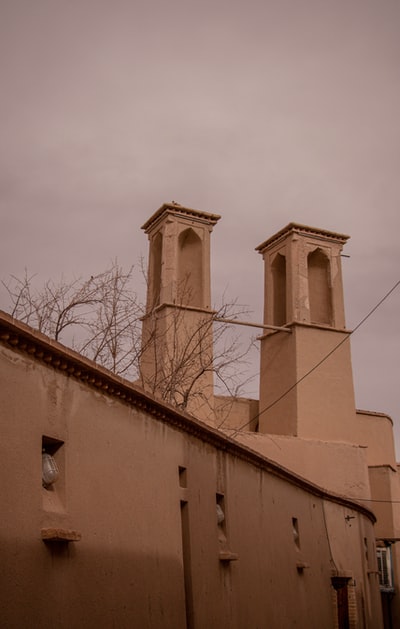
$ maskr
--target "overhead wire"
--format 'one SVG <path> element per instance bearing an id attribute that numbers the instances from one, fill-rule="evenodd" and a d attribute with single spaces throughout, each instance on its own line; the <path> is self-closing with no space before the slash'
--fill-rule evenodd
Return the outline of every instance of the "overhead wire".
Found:
<path id="1" fill-rule="evenodd" d="M 400 279 L 394 285 L 353 329 L 331 350 L 307 372 L 285 391 L 271 403 L 261 410 L 247 422 L 235 430 L 234 436 L 261 416 L 261 415 L 269 410 L 285 397 L 322 364 L 347 341 L 348 341 L 350 336 L 354 334 L 384 302 L 396 289 L 400 284 Z"/>

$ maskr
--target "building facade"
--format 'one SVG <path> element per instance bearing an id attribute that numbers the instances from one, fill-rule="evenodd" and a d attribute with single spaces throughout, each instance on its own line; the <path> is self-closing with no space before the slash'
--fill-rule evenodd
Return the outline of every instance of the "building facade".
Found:
<path id="1" fill-rule="evenodd" d="M 142 381 L 133 385 L 3 313 L 0 318 L 1 430 L 1 488 L 3 516 L 0 520 L 1 569 L 0 625 L 9 628 L 32 627 L 190 629 L 221 627 L 232 629 L 285 628 L 377 629 L 397 623 L 398 560 L 395 553 L 399 522 L 395 506 L 399 486 L 391 422 L 387 416 L 355 410 L 348 336 L 345 327 L 340 262 L 345 236 L 292 224 L 258 247 L 266 267 L 264 325 L 272 327 L 261 335 L 260 400 L 232 400 L 225 428 L 218 428 L 218 414 L 225 401 L 214 394 L 212 380 L 206 367 L 212 360 L 212 310 L 210 292 L 210 234 L 219 216 L 165 203 L 143 226 L 150 239 L 149 293 L 143 327 Z M 159 378 L 169 359 L 190 345 L 200 326 L 205 331 L 200 353 L 193 350 L 184 374 L 199 387 L 185 401 L 184 377 L 169 398 Z M 308 371 L 332 351 L 319 370 Z M 53 483 L 52 462 L 58 466 L 58 479 Z"/>

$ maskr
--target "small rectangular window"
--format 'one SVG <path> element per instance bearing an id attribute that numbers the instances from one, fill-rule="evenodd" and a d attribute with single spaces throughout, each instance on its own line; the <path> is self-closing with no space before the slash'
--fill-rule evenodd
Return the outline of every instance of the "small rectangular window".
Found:
<path id="1" fill-rule="evenodd" d="M 231 551 L 228 541 L 228 529 L 227 525 L 225 496 L 221 493 L 216 493 L 216 508 L 217 530 L 219 549 L 219 559 L 225 567 L 229 567 L 229 563 L 238 559 L 238 554 Z"/>
<path id="2" fill-rule="evenodd" d="M 187 471 L 185 467 L 180 466 L 178 467 L 179 479 L 179 486 L 182 488 L 187 488 Z"/>
<path id="3" fill-rule="evenodd" d="M 297 548 L 300 549 L 300 537 L 299 532 L 298 519 L 294 517 L 292 519 L 292 528 L 294 541 Z"/>
<path id="4" fill-rule="evenodd" d="M 60 473 L 58 461 L 60 457 L 56 455 L 63 443 L 62 441 L 50 437 L 44 436 L 42 438 L 42 483 L 44 488 L 49 489 L 59 478 Z"/>
<path id="5" fill-rule="evenodd" d="M 42 506 L 45 511 L 61 512 L 65 511 L 66 490 L 65 485 L 65 453 L 64 442 L 58 439 L 47 436 L 42 436 L 41 461 L 41 483 L 44 490 L 42 493 Z"/>
<path id="6" fill-rule="evenodd" d="M 217 493 L 216 496 L 216 502 L 217 520 L 217 524 L 219 529 L 225 534 L 226 532 L 225 509 L 225 502 L 223 494 Z"/>
<path id="7" fill-rule="evenodd" d="M 365 536 L 364 539 L 364 545 L 365 557 L 368 564 L 369 555 L 368 548 L 368 540 Z"/>
<path id="8" fill-rule="evenodd" d="M 393 591 L 393 580 L 392 565 L 391 550 L 390 546 L 386 547 L 380 547 L 376 549 L 377 553 L 378 568 L 379 574 L 379 583 L 381 591 Z"/>

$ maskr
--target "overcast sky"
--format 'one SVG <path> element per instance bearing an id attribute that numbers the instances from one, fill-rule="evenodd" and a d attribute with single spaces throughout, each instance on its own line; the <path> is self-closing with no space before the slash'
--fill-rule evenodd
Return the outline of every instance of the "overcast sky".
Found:
<path id="1" fill-rule="evenodd" d="M 222 215 L 212 237 L 213 296 L 216 303 L 224 291 L 252 308 L 251 320 L 262 320 L 263 264 L 254 248 L 291 220 L 352 235 L 343 262 L 348 327 L 352 329 L 400 278 L 400 2 L 394 0 L 172 0 L 0 0 L 0 263 L 0 279 L 7 280 L 10 273 L 22 275 L 25 266 L 41 280 L 51 277 L 94 274 L 103 270 L 115 256 L 126 268 L 147 252 L 147 239 L 139 227 L 166 200 Z M 352 337 L 353 359 L 357 407 L 390 413 L 395 423 L 400 457 L 400 287 Z M 4 292 L 0 304 L 5 308 Z"/>

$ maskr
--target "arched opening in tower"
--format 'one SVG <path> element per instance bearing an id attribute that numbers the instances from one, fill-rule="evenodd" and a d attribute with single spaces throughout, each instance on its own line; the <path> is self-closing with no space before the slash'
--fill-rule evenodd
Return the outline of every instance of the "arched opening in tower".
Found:
<path id="1" fill-rule="evenodd" d="M 203 260 L 202 241 L 192 228 L 188 228 L 179 235 L 178 248 L 178 291 L 181 304 L 196 307 L 203 307 L 203 278 L 202 274 Z"/>
<path id="2" fill-rule="evenodd" d="M 151 260 L 152 258 L 152 271 L 150 275 L 150 281 L 152 278 L 152 292 L 151 290 L 152 302 L 151 307 L 155 307 L 160 303 L 161 281 L 162 257 L 162 252 L 163 238 L 161 233 L 157 233 L 152 243 Z"/>
<path id="3" fill-rule="evenodd" d="M 332 302 L 330 272 L 330 263 L 326 254 L 319 248 L 308 255 L 308 282 L 310 310 L 310 317 L 311 323 L 332 325 Z"/>
<path id="4" fill-rule="evenodd" d="M 273 325 L 281 326 L 287 323 L 286 304 L 286 257 L 278 252 L 271 266 L 273 282 Z"/>

